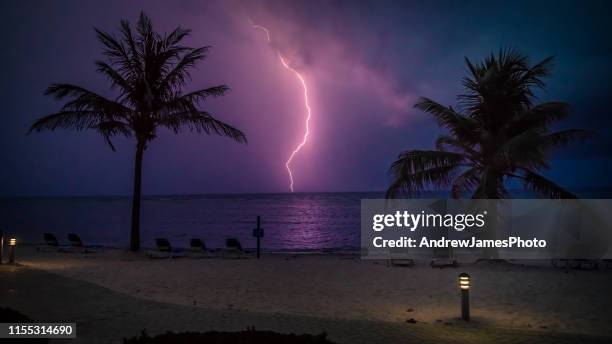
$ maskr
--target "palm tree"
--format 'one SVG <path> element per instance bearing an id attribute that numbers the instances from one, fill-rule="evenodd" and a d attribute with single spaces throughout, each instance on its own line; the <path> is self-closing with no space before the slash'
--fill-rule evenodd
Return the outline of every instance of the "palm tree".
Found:
<path id="1" fill-rule="evenodd" d="M 200 110 L 199 105 L 209 97 L 223 95 L 230 89 L 224 85 L 188 92 L 183 91 L 190 78 L 190 69 L 205 58 L 209 47 L 191 48 L 181 42 L 190 34 L 190 30 L 179 27 L 168 34 L 160 35 L 154 31 L 151 21 L 142 11 L 134 31 L 127 20 L 121 20 L 120 37 L 95 29 L 98 40 L 103 44 L 105 61 L 96 61 L 97 70 L 110 80 L 110 87 L 117 95 L 113 98 L 108 98 L 80 86 L 71 84 L 51 84 L 45 93 L 59 100 L 68 99 L 59 112 L 37 119 L 29 131 L 54 130 L 60 128 L 80 131 L 91 130 L 98 132 L 114 152 L 115 148 L 111 140 L 115 136 L 134 137 L 136 142 L 130 247 L 134 252 L 140 248 L 140 234 L 139 230 L 140 216 L 142 161 L 148 143 L 156 137 L 158 128 L 166 128 L 177 134 L 185 129 L 199 133 L 224 135 L 240 143 L 246 143 L 246 137 L 241 131 L 215 118 L 207 112 Z"/>
<path id="2" fill-rule="evenodd" d="M 550 128 L 554 123 L 565 118 L 569 112 L 569 105 L 562 102 L 548 102 L 535 104 L 534 89 L 545 89 L 544 77 L 550 75 L 553 59 L 549 57 L 532 66 L 526 56 L 511 49 L 500 51 L 498 55 L 492 54 L 479 63 L 472 63 L 468 58 L 464 59 L 470 75 L 461 80 L 466 93 L 458 96 L 458 109 L 440 104 L 428 98 L 420 98 L 414 107 L 432 115 L 439 125 L 449 131 L 436 139 L 436 150 L 410 150 L 402 152 L 389 169 L 394 179 L 387 191 L 387 198 L 395 198 L 402 194 L 411 196 L 425 190 L 450 188 L 452 197 L 459 198 L 469 195 L 473 198 L 489 199 L 508 198 L 506 182 L 511 179 L 519 180 L 525 189 L 549 198 L 577 198 L 574 194 L 541 175 L 539 171 L 549 168 L 547 163 L 552 149 L 564 146 L 571 142 L 587 138 L 591 134 L 585 130 L 573 129 L 552 132 Z"/>

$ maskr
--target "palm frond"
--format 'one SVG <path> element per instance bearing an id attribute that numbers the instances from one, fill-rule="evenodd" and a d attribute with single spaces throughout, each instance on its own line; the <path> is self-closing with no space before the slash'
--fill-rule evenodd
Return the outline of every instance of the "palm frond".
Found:
<path id="1" fill-rule="evenodd" d="M 65 103 L 61 110 L 64 111 L 89 111 L 98 112 L 102 115 L 109 117 L 124 117 L 129 115 L 133 110 L 118 102 L 110 100 L 105 97 L 79 86 L 71 84 L 52 84 L 46 90 L 45 95 L 50 95 L 59 100 L 68 97 L 74 98 Z"/>
<path id="2" fill-rule="evenodd" d="M 97 71 L 105 75 L 111 82 L 111 89 L 116 88 L 114 87 L 119 87 L 122 95 L 124 95 L 133 92 L 132 86 L 129 81 L 125 79 L 123 75 L 108 64 L 102 61 L 97 61 L 94 63 L 98 66 Z"/>
<path id="3" fill-rule="evenodd" d="M 105 141 L 110 147 L 114 152 L 116 149 L 112 142 L 111 137 L 118 135 L 122 135 L 128 138 L 132 136 L 132 132 L 128 125 L 120 121 L 110 120 L 108 121 L 100 122 L 94 127 L 103 137 Z"/>
<path id="4" fill-rule="evenodd" d="M 133 82 L 141 78 L 144 74 L 144 67 L 142 62 L 143 58 L 143 54 L 137 43 L 136 38 L 133 33 L 130 24 L 127 20 L 122 20 L 120 26 L 120 33 L 122 34 L 123 42 L 121 43 L 124 47 L 125 53 L 122 60 L 120 62 L 122 72 L 129 73 Z"/>
<path id="5" fill-rule="evenodd" d="M 204 60 L 210 47 L 206 46 L 190 50 L 180 58 L 179 62 L 176 63 L 171 70 L 163 74 L 160 84 L 160 88 L 163 90 L 172 90 L 178 87 L 185 85 L 185 83 L 190 77 L 189 69 L 194 67 L 197 62 Z"/>
<path id="6" fill-rule="evenodd" d="M 436 139 L 435 146 L 437 150 L 444 151 L 450 151 L 464 154 L 464 156 L 473 162 L 476 163 L 481 159 L 480 154 L 476 148 L 453 137 L 446 135 L 441 135 Z"/>
<path id="7" fill-rule="evenodd" d="M 578 197 L 576 195 L 566 190 L 560 186 L 548 179 L 532 171 L 528 170 L 523 170 L 523 176 L 515 176 L 522 180 L 524 185 L 525 189 L 532 191 L 549 198 L 556 199 L 574 199 Z"/>
<path id="8" fill-rule="evenodd" d="M 247 143 L 246 135 L 234 127 L 215 118 L 207 112 L 194 110 L 195 111 L 187 111 L 176 113 L 168 114 L 158 121 L 158 124 L 168 128 L 178 134 L 183 127 L 193 132 L 219 135 L 228 137 L 239 143 Z"/>
<path id="9" fill-rule="evenodd" d="M 543 140 L 552 147 L 558 147 L 565 146 L 573 142 L 577 141 L 581 142 L 591 138 L 595 136 L 595 132 L 581 129 L 570 129 L 551 133 L 543 136 Z"/>
<path id="10" fill-rule="evenodd" d="M 543 168 L 548 168 L 546 160 L 549 147 L 539 131 L 535 130 L 527 130 L 503 142 L 497 150 L 495 154 L 495 164 L 502 169 L 512 169 L 519 167 L 538 169 Z"/>
<path id="11" fill-rule="evenodd" d="M 454 111 L 451 107 L 446 107 L 428 98 L 422 97 L 416 103 L 414 107 L 431 114 L 439 125 L 447 129 L 461 140 L 470 143 L 475 142 L 477 128 L 471 120 Z"/>
<path id="12" fill-rule="evenodd" d="M 386 198 L 394 198 L 401 193 L 402 193 L 409 197 L 416 196 L 429 187 L 427 186 L 440 187 L 444 187 L 449 185 L 452 179 L 452 174 L 459 166 L 442 166 L 440 167 L 427 169 L 415 173 L 402 175 L 395 178 L 393 183 L 388 189 L 386 193 Z"/>
<path id="13" fill-rule="evenodd" d="M 510 136 L 518 134 L 526 130 L 541 129 L 545 129 L 550 125 L 567 117 L 570 112 L 570 105 L 563 102 L 546 102 L 534 106 L 518 114 L 514 120 L 508 124 L 508 132 Z"/>
<path id="14" fill-rule="evenodd" d="M 472 167 L 467 169 L 462 173 L 455 178 L 452 182 L 451 192 L 451 196 L 456 199 L 461 198 L 461 196 L 478 188 L 480 180 L 480 173 L 478 167 Z"/>
<path id="15" fill-rule="evenodd" d="M 190 92 L 177 98 L 181 101 L 186 101 L 195 104 L 199 104 L 205 101 L 209 97 L 213 96 L 214 97 L 222 96 L 231 89 L 225 85 L 216 86 Z"/>
<path id="16" fill-rule="evenodd" d="M 522 76 L 521 82 L 526 85 L 534 87 L 543 88 L 546 86 L 542 78 L 550 76 L 554 61 L 554 56 L 549 56 L 538 63 L 529 68 Z"/>
<path id="17" fill-rule="evenodd" d="M 170 47 L 176 45 L 181 42 L 184 38 L 190 35 L 191 31 L 190 29 L 185 29 L 180 26 L 176 28 L 169 34 L 164 38 L 164 44 L 166 47 Z"/>
<path id="18" fill-rule="evenodd" d="M 30 128 L 28 132 L 29 133 L 36 131 L 48 130 L 53 131 L 57 129 L 72 129 L 78 131 L 82 131 L 88 129 L 96 128 L 97 125 L 105 120 L 104 116 L 100 113 L 95 111 L 62 111 L 45 116 L 36 120 Z"/>
<path id="19" fill-rule="evenodd" d="M 430 186 L 440 187 L 449 185 L 451 173 L 461 166 L 463 159 L 463 155 L 457 153 L 436 151 L 429 151 L 414 150 L 403 152 L 392 165 L 390 171 L 394 178 L 394 181 L 387 191 L 387 198 L 395 197 L 398 193 L 403 192 L 409 195 L 414 195 Z"/>

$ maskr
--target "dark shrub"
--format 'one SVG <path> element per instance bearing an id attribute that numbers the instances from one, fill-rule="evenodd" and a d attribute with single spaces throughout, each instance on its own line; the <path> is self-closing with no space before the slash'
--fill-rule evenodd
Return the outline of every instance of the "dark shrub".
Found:
<path id="1" fill-rule="evenodd" d="M 32 323 L 33 320 L 22 314 L 13 309 L 0 307 L 0 323 Z M 31 343 L 35 344 L 48 343 L 48 339 L 36 339 L 16 338 L 14 339 L 2 339 L 1 342 L 6 344 L 13 342 L 18 344 L 20 343 L 27 344 Z"/>
<path id="2" fill-rule="evenodd" d="M 29 323 L 33 322 L 31 319 L 15 310 L 8 308 L 4 308 L 0 307 L 0 323 Z"/>
<path id="3" fill-rule="evenodd" d="M 184 344 L 280 344 L 335 344 L 326 339 L 325 333 L 316 336 L 305 334 L 300 335 L 290 334 L 282 334 L 269 331 L 261 331 L 249 330 L 240 332 L 218 332 L 214 331 L 202 333 L 194 332 L 175 333 L 171 332 L 151 337 L 143 330 L 141 336 L 123 340 L 124 344 L 173 344 L 177 343 Z"/>

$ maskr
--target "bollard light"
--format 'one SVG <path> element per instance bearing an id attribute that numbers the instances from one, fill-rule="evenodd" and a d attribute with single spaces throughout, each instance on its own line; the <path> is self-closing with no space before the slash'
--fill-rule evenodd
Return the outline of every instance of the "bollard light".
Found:
<path id="1" fill-rule="evenodd" d="M 10 238 L 9 241 L 9 261 L 8 259 L 9 264 L 14 264 L 15 262 L 15 252 L 16 242 L 16 238 Z"/>
<path id="2" fill-rule="evenodd" d="M 0 264 L 2 264 L 3 256 L 4 237 L 4 236 L 1 230 L 0 232 Z"/>
<path id="3" fill-rule="evenodd" d="M 469 293 L 470 283 L 470 276 L 466 273 L 461 273 L 459 276 L 459 285 L 461 292 L 461 317 L 463 321 L 469 321 L 470 317 Z"/>
<path id="4" fill-rule="evenodd" d="M 459 284 L 461 289 L 469 289 L 469 275 L 466 273 L 461 273 L 459 276 Z"/>

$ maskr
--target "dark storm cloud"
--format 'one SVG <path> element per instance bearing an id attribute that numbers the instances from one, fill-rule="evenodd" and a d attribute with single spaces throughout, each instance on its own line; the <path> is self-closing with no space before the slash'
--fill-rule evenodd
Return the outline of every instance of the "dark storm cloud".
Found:
<path id="1" fill-rule="evenodd" d="M 573 2 L 468 2 L 344 1 L 318 1 L 302 2 L 269 1 L 262 3 L 247 2 L 251 15 L 283 34 L 275 44 L 288 54 L 298 54 L 297 61 L 307 61 L 305 68 L 324 70 L 326 75 L 349 80 L 348 84 L 357 85 L 362 81 L 369 85 L 378 108 L 369 108 L 370 113 L 383 112 L 383 122 L 396 126 L 404 133 L 405 148 L 415 148 L 432 141 L 431 137 L 415 136 L 417 129 L 425 126 L 430 136 L 437 131 L 414 119 L 427 117 L 423 114 L 416 113 L 410 108 L 417 96 L 427 96 L 454 106 L 456 93 L 461 92 L 459 80 L 465 72 L 462 62 L 465 56 L 475 61 L 503 47 L 514 47 L 530 55 L 534 63 L 548 56 L 555 55 L 556 63 L 546 92 L 538 92 L 540 101 L 561 100 L 572 104 L 572 116 L 559 129 L 570 127 L 591 129 L 598 134 L 593 140 L 572 146 L 554 155 L 555 160 L 581 160 L 583 164 L 606 165 L 611 156 L 610 116 L 606 100 L 611 93 L 606 81 L 612 77 L 610 27 L 607 15 L 610 5 L 605 2 L 591 2 L 584 4 Z M 553 164 L 552 176 L 572 184 L 608 182 L 602 178 L 591 180 L 554 167 L 565 163 Z M 354 79 L 348 74 L 364 72 L 370 77 Z M 386 135 L 375 130 L 368 135 Z"/>
<path id="2" fill-rule="evenodd" d="M 126 194 L 130 193 L 133 142 L 118 140 L 118 153 L 112 153 L 95 134 L 59 132 L 25 136 L 28 127 L 36 117 L 57 110 L 59 104 L 41 95 L 49 82 L 73 82 L 108 95 L 107 82 L 94 72 L 93 61 L 100 58 L 100 47 L 93 37 L 92 25 L 113 32 L 122 18 L 134 19 L 142 8 L 151 16 L 158 30 L 167 31 L 179 25 L 193 29 L 191 45 L 214 45 L 208 60 L 193 74 L 191 89 L 223 83 L 229 84 L 233 92 L 206 105 L 206 109 L 246 131 L 250 145 L 242 147 L 222 138 L 160 133 L 145 155 L 144 193 L 178 193 L 287 191 L 287 176 L 283 164 L 303 133 L 303 93 L 295 77 L 281 66 L 275 53 L 277 49 L 308 82 L 313 110 L 311 139 L 295 160 L 296 188 L 303 191 L 380 190 L 386 186 L 388 165 L 403 149 L 430 148 L 439 130 L 428 116 L 411 109 L 416 98 L 423 95 L 453 106 L 464 71 L 463 58 L 479 59 L 501 47 L 513 46 L 530 55 L 534 61 L 555 54 L 556 67 L 540 100 L 564 100 L 573 105 L 573 115 L 564 126 L 585 127 L 599 131 L 599 139 L 556 155 L 550 175 L 564 185 L 607 184 L 605 176 L 610 173 L 610 117 L 607 104 L 610 94 L 612 46 L 607 2 L 492 2 L 454 1 L 194 1 L 163 1 L 47 2 L 39 1 L 3 2 L 1 10 L 3 79 L 0 88 L 3 107 L 0 139 L 4 169 L 0 170 L 0 195 L 71 194 Z M 272 43 L 250 25 L 249 19 L 271 30 Z M 567 169 L 580 159 L 580 168 Z"/>

